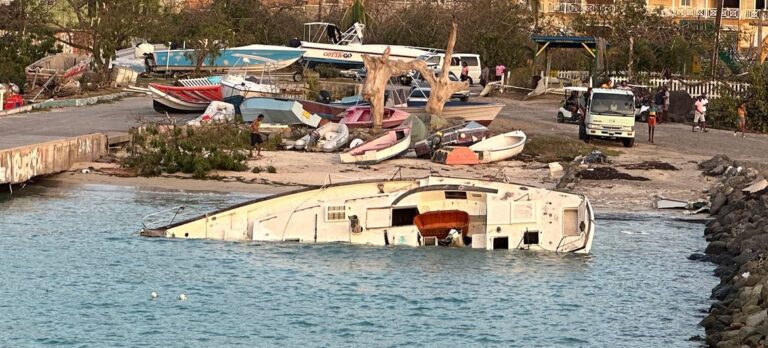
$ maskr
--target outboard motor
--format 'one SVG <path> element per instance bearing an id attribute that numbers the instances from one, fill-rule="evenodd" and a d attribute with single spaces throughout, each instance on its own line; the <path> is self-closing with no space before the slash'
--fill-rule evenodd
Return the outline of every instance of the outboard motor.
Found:
<path id="1" fill-rule="evenodd" d="M 293 48 L 297 48 L 301 46 L 301 41 L 297 38 L 293 38 L 288 41 L 288 46 Z"/>
<path id="2" fill-rule="evenodd" d="M 316 99 L 317 102 L 325 104 L 329 104 L 331 101 L 331 94 L 329 91 L 325 90 L 320 90 Z"/>

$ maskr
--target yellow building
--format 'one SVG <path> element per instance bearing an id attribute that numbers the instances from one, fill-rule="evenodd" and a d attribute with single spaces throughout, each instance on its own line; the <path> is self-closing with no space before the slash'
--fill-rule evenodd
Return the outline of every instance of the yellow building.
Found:
<path id="1" fill-rule="evenodd" d="M 739 48 L 744 49 L 753 45 L 757 46 L 760 39 L 757 30 L 761 22 L 761 12 L 764 18 L 763 37 L 768 36 L 768 10 L 768 0 L 724 0 L 722 15 L 722 30 L 740 33 Z M 717 12 L 716 0 L 646 0 L 647 6 L 650 10 L 661 8 L 664 15 L 672 17 L 676 20 L 707 23 L 714 23 Z M 544 0 L 541 5 L 541 11 L 548 15 L 560 17 L 566 21 L 568 16 L 576 14 L 605 11 L 605 6 L 612 7 L 615 2 L 610 0 Z"/>

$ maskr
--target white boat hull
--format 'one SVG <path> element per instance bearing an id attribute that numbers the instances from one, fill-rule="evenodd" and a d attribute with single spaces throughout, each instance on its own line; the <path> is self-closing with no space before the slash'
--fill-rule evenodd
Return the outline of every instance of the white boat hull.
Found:
<path id="1" fill-rule="evenodd" d="M 490 163 L 505 160 L 514 157 L 523 151 L 527 136 L 521 131 L 514 131 L 495 136 L 484 140 L 469 147 L 469 149 L 477 154 L 480 163 Z"/>
<path id="2" fill-rule="evenodd" d="M 449 106 L 445 107 L 441 116 L 445 118 L 461 118 L 467 121 L 473 121 L 481 124 L 487 127 L 498 115 L 504 106 L 503 104 L 488 104 L 486 105 Z M 423 107 L 394 107 L 396 109 L 420 116 L 428 114 Z"/>
<path id="3" fill-rule="evenodd" d="M 328 123 L 306 135 L 295 142 L 293 149 L 300 150 L 312 150 L 313 148 L 325 152 L 332 152 L 337 150 L 346 144 L 349 139 L 349 130 L 346 125 L 337 123 Z M 329 139 L 325 139 L 330 135 L 333 135 Z"/>
<path id="4" fill-rule="evenodd" d="M 290 241 L 306 243 L 338 242 L 382 246 L 390 245 L 423 246 L 430 245 L 415 222 L 414 216 L 428 212 L 457 212 L 469 215 L 469 224 L 464 226 L 463 246 L 478 249 L 519 249 L 587 254 L 590 250 L 594 237 L 595 226 L 592 208 L 585 196 L 515 184 L 463 178 L 428 177 L 416 179 L 381 179 L 326 185 L 254 200 L 164 226 L 152 226 L 150 221 L 158 217 L 156 213 L 145 218 L 143 236 L 191 239 L 207 239 L 237 241 Z"/>
<path id="5" fill-rule="evenodd" d="M 416 59 L 420 56 L 430 53 L 427 51 L 404 46 L 390 45 L 357 44 L 341 45 L 307 42 L 303 42 L 300 48 L 306 51 L 303 56 L 304 61 L 320 64 L 329 64 L 349 66 L 363 66 L 362 54 L 367 54 L 373 56 L 381 56 L 388 46 L 390 49 L 390 58 L 404 60 L 406 61 Z"/>
<path id="6" fill-rule="evenodd" d="M 273 84 L 257 83 L 243 79 L 242 77 L 236 76 L 226 76 L 221 79 L 222 94 L 224 98 L 240 95 L 244 98 L 257 97 L 264 97 L 278 95 L 281 93 L 280 88 Z"/>

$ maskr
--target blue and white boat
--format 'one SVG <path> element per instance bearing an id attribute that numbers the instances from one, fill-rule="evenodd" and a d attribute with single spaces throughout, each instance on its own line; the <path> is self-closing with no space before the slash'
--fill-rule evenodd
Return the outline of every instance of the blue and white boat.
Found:
<path id="1" fill-rule="evenodd" d="M 342 68 L 359 68 L 365 66 L 361 55 L 382 56 L 388 47 L 390 50 L 391 59 L 410 60 L 435 52 L 434 49 L 395 45 L 375 44 L 363 44 L 363 33 L 365 25 L 356 23 L 345 32 L 341 32 L 335 24 L 322 22 L 305 23 L 304 40 L 299 43 L 301 48 L 306 50 L 302 60 L 311 67 L 318 64 L 330 64 Z"/>
<path id="2" fill-rule="evenodd" d="M 267 70 L 278 70 L 286 67 L 297 61 L 305 53 L 304 49 L 283 46 L 263 45 L 256 44 L 245 46 L 222 49 L 215 58 L 207 56 L 201 68 L 208 71 L 218 71 L 227 70 L 236 66 L 240 70 L 244 70 L 249 73 Z M 194 49 L 181 49 L 179 50 L 160 50 L 153 53 L 154 62 L 152 66 L 153 70 L 158 72 L 169 71 L 187 71 L 194 70 L 196 66 L 194 56 Z M 243 56 L 256 56 L 268 59 L 273 63 L 268 66 L 262 61 L 253 61 L 249 63 L 243 61 Z"/>

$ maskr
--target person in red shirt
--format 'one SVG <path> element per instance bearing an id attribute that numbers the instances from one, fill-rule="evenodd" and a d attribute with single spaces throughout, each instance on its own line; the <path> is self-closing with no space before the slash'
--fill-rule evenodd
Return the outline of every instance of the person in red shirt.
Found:
<path id="1" fill-rule="evenodd" d="M 656 111 L 651 111 L 650 113 L 649 111 L 648 120 L 647 118 L 649 136 L 648 140 L 650 143 L 654 143 L 655 127 L 657 123 L 656 115 Z"/>

